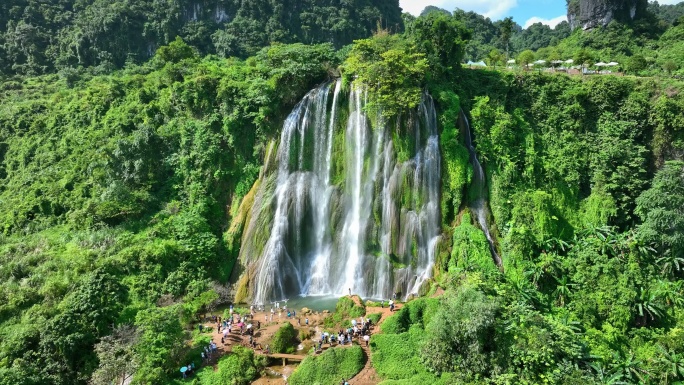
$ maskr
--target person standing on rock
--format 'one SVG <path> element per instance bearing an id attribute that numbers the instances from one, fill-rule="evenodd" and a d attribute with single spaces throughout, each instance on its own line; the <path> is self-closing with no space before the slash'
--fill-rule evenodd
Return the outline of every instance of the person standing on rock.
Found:
<path id="1" fill-rule="evenodd" d="M 352 295 L 351 290 L 351 288 L 348 289 L 349 293 L 349 297 L 350 296 Z"/>

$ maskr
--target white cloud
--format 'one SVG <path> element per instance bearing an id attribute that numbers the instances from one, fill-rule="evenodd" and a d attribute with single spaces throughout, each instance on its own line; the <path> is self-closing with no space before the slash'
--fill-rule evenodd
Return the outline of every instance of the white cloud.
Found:
<path id="1" fill-rule="evenodd" d="M 677 4 L 683 1 L 681 0 L 658 0 L 658 3 L 661 5 L 672 5 Z"/>
<path id="2" fill-rule="evenodd" d="M 567 15 L 563 15 L 550 19 L 544 19 L 536 16 L 531 18 L 526 21 L 523 27 L 525 29 L 536 23 L 540 23 L 548 25 L 552 29 L 562 22 L 567 20 Z"/>
<path id="3" fill-rule="evenodd" d="M 473 11 L 481 14 L 494 20 L 498 20 L 506 16 L 511 9 L 517 6 L 517 0 L 400 0 L 400 5 L 404 11 L 418 16 L 424 8 L 429 5 L 433 5 L 447 10 L 451 12 L 458 8 L 468 11 Z"/>

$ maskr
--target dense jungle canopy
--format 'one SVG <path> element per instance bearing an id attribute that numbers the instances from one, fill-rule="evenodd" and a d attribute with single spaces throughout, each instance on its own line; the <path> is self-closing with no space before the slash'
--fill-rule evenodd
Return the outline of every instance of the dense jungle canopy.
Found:
<path id="1" fill-rule="evenodd" d="M 619 384 L 670 384 L 684 379 L 684 84 L 669 75 L 683 68 L 680 6 L 649 5 L 660 29 L 644 31 L 644 24 L 614 24 L 589 31 L 533 26 L 525 30 L 470 13 L 432 10 L 417 18 L 402 14 L 397 1 L 363 0 L 321 1 L 130 1 L 9 0 L 0 6 L 0 385 L 55 384 L 110 384 L 130 375 L 134 384 L 179 384 L 178 367 L 198 358 L 207 337 L 196 330 L 197 316 L 233 301 L 248 205 L 270 163 L 269 156 L 290 111 L 313 87 L 341 76 L 345 91 L 358 86 L 368 90 L 368 110 L 388 119 L 415 109 L 426 91 L 435 99 L 441 158 L 441 235 L 431 280 L 420 290 L 424 297 L 405 304 L 371 340 L 372 365 L 385 384 Z M 542 72 L 461 68 L 464 60 L 481 58 L 496 49 L 512 56 L 525 50 L 573 55 L 582 50 L 592 60 L 614 55 L 644 56 L 643 67 L 632 67 L 629 76 L 572 76 Z M 490 226 L 503 266 L 495 266 L 485 234 L 473 214 L 473 173 L 461 113 L 469 119 L 476 151 L 485 169 Z M 194 383 L 248 384 L 265 364 L 247 349 L 237 349 Z M 292 378 L 297 384 L 331 381 L 320 372 L 351 373 L 364 366 L 359 349 L 308 360 Z M 341 300 L 337 321 L 364 314 Z M 399 150 L 416 145 L 396 127 L 392 140 Z M 285 330 L 287 341 L 307 338 Z"/>

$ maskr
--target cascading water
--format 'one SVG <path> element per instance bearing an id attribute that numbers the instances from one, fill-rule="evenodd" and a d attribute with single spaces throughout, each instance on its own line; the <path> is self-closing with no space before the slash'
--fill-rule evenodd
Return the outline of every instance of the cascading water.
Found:
<path id="1" fill-rule="evenodd" d="M 496 250 L 494 241 L 487 223 L 488 209 L 486 198 L 485 181 L 485 177 L 483 169 L 477 157 L 477 154 L 472 142 L 472 135 L 469 121 L 463 112 L 461 112 L 461 118 L 464 125 L 465 139 L 465 143 L 470 156 L 470 161 L 473 167 L 474 173 L 471 188 L 475 196 L 470 205 L 471 210 L 476 214 L 476 218 L 488 241 L 492 257 L 497 266 L 501 267 L 502 263 L 501 259 Z"/>
<path id="2" fill-rule="evenodd" d="M 430 96 L 425 94 L 419 108 L 403 117 L 395 117 L 392 130 L 380 113 L 371 120 L 365 111 L 368 95 L 363 89 L 354 88 L 348 94 L 342 91 L 341 81 L 315 88 L 297 105 L 285 122 L 276 156 L 278 166 L 275 177 L 264 173 L 243 239 L 248 240 L 241 250 L 240 258 L 247 266 L 248 280 L 255 304 L 300 295 L 340 295 L 352 291 L 365 297 L 388 298 L 396 291 L 406 296 L 419 292 L 422 286 L 432 275 L 436 248 L 440 238 L 440 182 L 441 164 L 435 108 Z M 404 142 L 413 144 L 398 153 L 393 138 L 398 135 L 411 136 Z M 271 226 L 267 240 L 259 248 L 259 224 Z"/>

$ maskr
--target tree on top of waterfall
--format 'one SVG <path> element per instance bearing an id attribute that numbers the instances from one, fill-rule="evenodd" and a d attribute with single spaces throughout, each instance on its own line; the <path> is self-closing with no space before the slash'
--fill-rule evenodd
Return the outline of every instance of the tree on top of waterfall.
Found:
<path id="1" fill-rule="evenodd" d="M 460 64 L 463 58 L 465 46 L 471 37 L 471 33 L 466 27 L 464 23 L 448 14 L 437 12 L 429 12 L 415 20 L 407 31 L 407 35 L 426 56 L 430 65 L 431 70 L 436 76 L 453 74 L 453 72 L 460 69 Z"/>
<path id="2" fill-rule="evenodd" d="M 398 35 L 390 35 L 385 31 L 381 31 L 372 38 L 356 41 L 348 57 L 343 66 L 343 74 L 349 81 L 355 76 L 354 84 L 366 86 L 371 92 L 370 108 L 377 108 L 381 106 L 383 115 L 388 116 L 393 116 L 404 110 L 418 107 L 422 97 L 422 91 L 429 65 L 424 53 L 420 52 L 415 45 Z"/>

